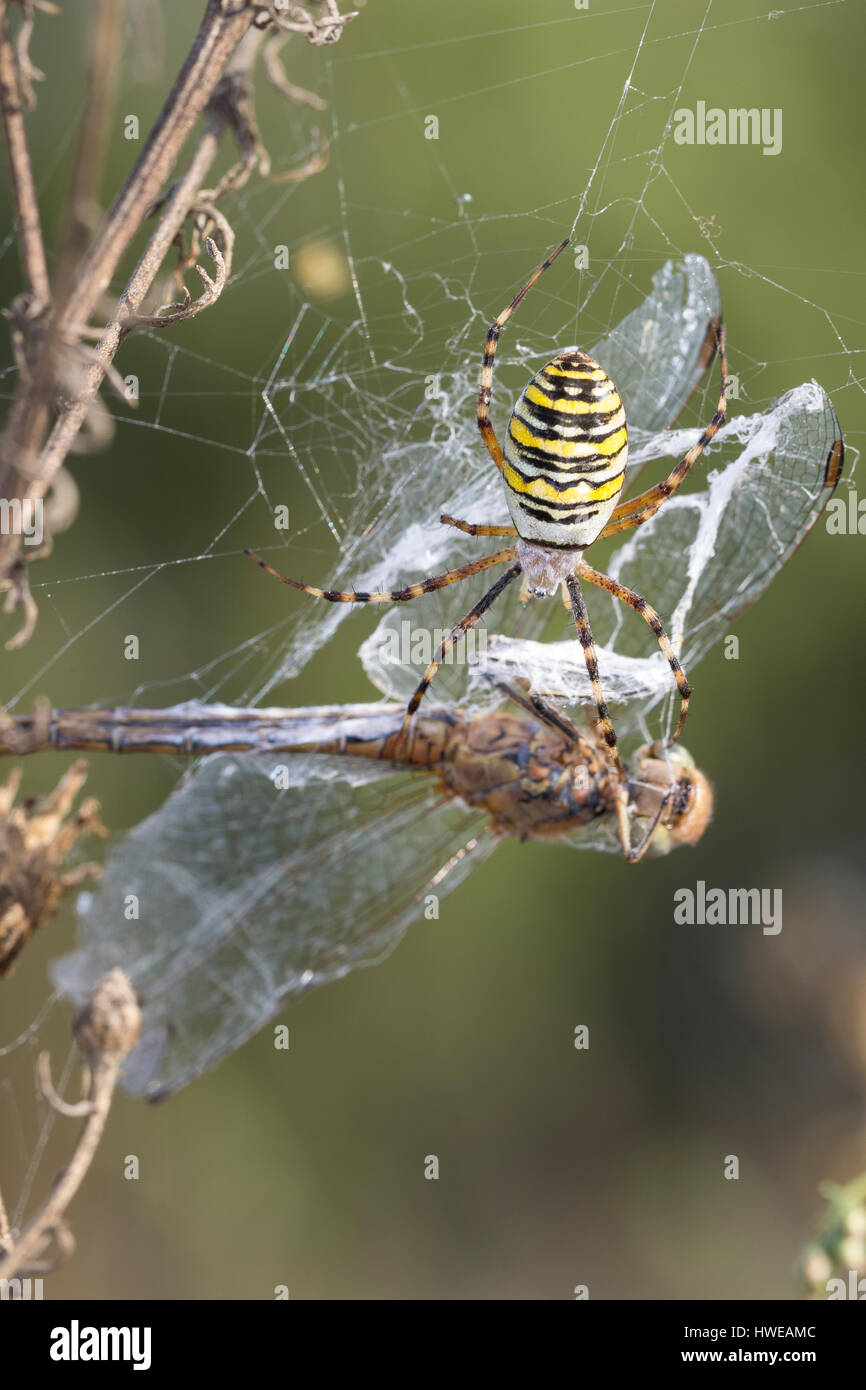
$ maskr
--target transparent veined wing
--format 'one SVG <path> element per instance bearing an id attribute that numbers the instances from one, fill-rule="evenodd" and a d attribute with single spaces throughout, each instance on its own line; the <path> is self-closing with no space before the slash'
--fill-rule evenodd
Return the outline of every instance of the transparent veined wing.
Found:
<path id="1" fill-rule="evenodd" d="M 441 377 L 439 398 L 429 403 L 429 439 L 391 440 L 380 467 L 367 471 L 358 491 L 366 506 L 356 507 L 330 574 L 300 576 L 327 588 L 364 590 L 396 587 L 477 559 L 485 543 L 440 524 L 442 511 L 464 519 L 497 523 L 509 521 L 502 483 L 479 436 L 475 421 L 481 351 L 461 371 Z M 649 446 L 656 433 L 673 423 L 709 366 L 708 327 L 719 313 L 719 288 L 706 259 L 691 253 L 680 262 L 669 261 L 654 275 L 652 290 L 599 343 L 581 345 L 605 366 L 621 390 L 628 414 L 630 435 L 629 476 L 654 455 Z M 483 592 L 484 576 L 388 611 L 377 629 L 384 643 L 393 640 L 386 635 L 449 629 Z M 274 673 L 257 695 L 260 699 L 297 672 L 345 619 L 358 612 L 347 605 L 316 605 L 315 620 L 305 606 Z M 539 637 L 552 619 L 549 605 L 521 605 L 516 591 L 503 596 L 491 620 L 497 631 Z M 498 431 L 503 430 L 513 403 L 502 386 L 495 383 L 491 414 Z M 441 698 L 459 702 L 467 686 L 459 671 L 444 671 Z M 417 668 L 406 660 L 406 677 L 379 687 L 402 699 Z M 267 551 L 265 559 L 293 575 L 291 551 Z M 549 356 L 569 345 L 551 342 Z M 540 363 L 526 363 L 526 378 Z M 504 340 L 499 356 L 506 361 L 508 346 Z M 691 431 L 680 453 L 694 440 Z M 287 594 L 287 605 L 298 601 Z"/>
<path id="2" fill-rule="evenodd" d="M 300 754 L 284 761 L 272 755 L 213 754 L 188 773 L 160 809 L 132 831 L 109 856 L 101 884 L 80 909 L 79 950 L 54 964 L 53 979 L 63 993 L 80 1004 L 106 970 L 120 964 L 141 996 L 145 1016 L 141 1040 L 125 1065 L 123 1085 L 133 1095 L 155 1098 L 187 1083 L 257 1032 L 288 1003 L 314 987 L 384 957 L 422 912 L 422 893 L 435 880 L 436 894 L 448 893 L 498 843 L 483 814 L 445 796 L 435 779 L 375 762 L 356 764 L 345 758 Z M 137 916 L 129 918 L 129 903 L 137 901 Z"/>
<path id="3" fill-rule="evenodd" d="M 814 380 L 787 393 L 762 414 L 734 417 L 717 437 L 722 445 L 734 445 L 736 456 L 724 468 L 711 472 L 704 490 L 676 495 L 615 551 L 607 572 L 648 597 L 663 618 L 688 674 L 743 610 L 755 601 L 803 541 L 832 494 L 842 467 L 841 430 L 830 400 Z M 592 611 L 601 673 L 608 699 L 628 704 L 617 716 L 618 730 L 633 728 L 657 700 L 671 693 L 670 674 L 649 630 L 624 606 L 601 595 Z M 581 650 L 573 640 L 541 644 L 497 636 L 488 645 L 485 670 L 504 679 L 527 678 L 538 692 L 561 692 L 571 699 L 588 701 L 592 698 Z M 655 436 L 660 449 L 665 435 Z M 675 436 L 669 441 L 677 455 Z"/>
<path id="4" fill-rule="evenodd" d="M 644 436 L 672 426 L 713 360 L 716 343 L 715 324 L 721 314 L 721 298 L 718 283 L 706 259 L 690 252 L 679 262 L 668 261 L 653 277 L 653 291 L 618 323 L 609 335 L 590 348 L 590 355 L 598 361 L 616 384 L 624 403 L 632 442 L 639 444 Z M 633 466 L 630 458 L 629 478 Z"/>
<path id="5" fill-rule="evenodd" d="M 611 569 L 624 582 L 635 587 L 652 585 L 669 617 L 670 636 L 686 661 L 693 665 L 718 641 L 732 621 L 756 600 L 797 549 L 823 511 L 840 477 L 843 456 L 840 424 L 827 393 L 814 379 L 784 394 L 763 415 L 734 418 L 729 434 L 739 442 L 740 453 L 725 469 L 711 473 L 705 491 L 673 498 L 667 533 L 660 525 L 654 541 L 652 531 L 665 509 L 618 551 Z M 687 582 L 672 582 L 663 558 L 665 544 L 671 559 L 678 551 Z"/>
<path id="6" fill-rule="evenodd" d="M 442 866 L 451 863 L 446 890 L 495 842 L 483 815 L 444 799 L 436 784 L 416 774 L 375 767 L 349 773 L 344 760 L 307 759 L 280 796 L 267 775 L 274 765 L 251 758 L 216 757 L 189 776 L 163 809 L 132 834 L 109 864 L 106 880 L 83 922 L 84 949 L 57 969 L 64 990 L 80 998 L 108 964 L 116 964 L 122 898 L 138 884 L 151 902 L 150 930 L 131 938 L 122 961 L 145 996 L 148 1029 L 127 1082 L 137 1094 L 156 1094 L 179 1085 L 239 1044 L 298 993 L 381 955 L 418 913 L 418 895 Z M 734 421 L 727 435 L 744 443 L 739 457 L 701 495 L 678 498 L 622 546 L 615 563 L 628 583 L 663 575 L 672 585 L 667 608 L 676 614 L 687 657 L 700 655 L 784 562 L 826 501 L 829 456 L 839 430 L 827 398 L 815 385 L 753 421 Z M 630 401 L 635 460 L 681 456 L 695 433 L 657 428 L 658 419 L 678 413 L 707 365 L 707 324 L 717 310 L 712 273 L 696 256 L 680 270 L 670 265 L 656 277 L 653 292 L 594 353 L 607 355 Z M 426 506 L 425 518 L 410 520 L 389 551 L 379 528 L 359 547 L 377 558 L 368 578 L 352 569 L 356 540 L 331 583 L 392 584 L 478 556 L 477 542 L 437 524 L 440 509 L 487 521 L 504 516 L 499 479 L 484 459 L 444 501 L 438 496 L 436 459 L 428 452 L 417 462 L 388 526 L 398 526 L 408 504 Z M 382 692 L 405 700 L 439 636 L 455 622 L 454 595 L 464 612 L 477 596 L 469 583 L 392 612 L 361 650 L 369 673 Z M 512 599 L 499 613 L 502 628 L 520 636 L 491 640 L 487 656 L 506 678 L 528 677 L 536 689 L 588 695 L 586 675 L 567 615 L 558 618 L 569 639 L 556 645 L 527 641 L 547 624 L 556 604 L 520 605 Z M 628 701 L 636 719 L 670 688 L 667 666 L 641 644 L 642 626 L 624 631 L 619 611 L 608 623 L 612 649 L 602 654 L 609 698 Z M 499 701 L 479 667 L 459 666 L 441 672 L 436 697 L 472 690 L 472 703 L 480 707 Z M 769 490 L 777 493 L 777 472 L 789 504 L 775 504 L 773 542 L 768 555 L 761 543 Z M 640 380 L 648 350 L 669 389 L 662 406 Z M 319 610 L 305 651 L 327 638 L 329 617 L 347 613 L 342 609 Z M 574 842 L 613 847 L 608 826 L 598 826 L 598 835 L 580 835 Z M 333 894 L 352 909 L 329 912 Z M 373 895 L 364 886 L 372 875 L 381 883 Z M 726 505 L 736 490 L 740 515 Z M 343 891 L 344 867 L 353 879 Z"/>
<path id="7" fill-rule="evenodd" d="M 404 706 L 383 704 L 257 709 L 192 701 L 166 708 L 40 710 L 7 724 L 0 751 L 42 748 L 205 754 L 162 807 L 111 850 L 99 889 L 79 903 L 79 949 L 52 969 L 60 990 L 80 1005 L 107 971 L 122 967 L 140 996 L 144 1018 L 141 1041 L 125 1067 L 124 1085 L 135 1094 L 155 1097 L 183 1085 L 241 1044 L 296 996 L 387 954 L 411 922 L 422 917 L 427 892 L 447 893 L 506 836 L 511 842 L 538 839 L 621 854 L 612 772 L 597 742 L 519 689 L 507 688 L 505 708 L 490 713 L 437 705 L 418 718 L 410 741 L 403 735 Z M 712 813 L 712 789 L 683 748 L 670 761 L 649 748 L 631 769 L 632 844 L 658 856 L 700 839 Z"/>

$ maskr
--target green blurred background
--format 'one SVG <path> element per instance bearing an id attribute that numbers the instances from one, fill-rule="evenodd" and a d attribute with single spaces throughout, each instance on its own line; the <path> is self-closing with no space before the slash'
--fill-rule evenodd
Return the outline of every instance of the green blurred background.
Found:
<path id="1" fill-rule="evenodd" d="M 314 994 L 291 1012 L 293 1051 L 274 1054 L 267 1034 L 162 1106 L 118 1098 L 107 1137 L 71 1217 L 78 1253 L 46 1283 L 49 1297 L 268 1298 L 279 1283 L 301 1298 L 567 1298 L 580 1283 L 596 1298 L 793 1297 L 795 1259 L 819 1212 L 818 1180 L 847 1180 L 866 1167 L 866 950 L 863 943 L 861 536 L 829 536 L 822 522 L 760 603 L 738 622 L 739 661 L 712 652 L 697 671 L 687 745 L 716 784 L 717 817 L 699 848 L 636 867 L 551 846 L 503 846 L 381 965 Z M 847 440 L 846 497 L 865 422 L 859 350 L 864 314 L 861 58 L 866 22 L 857 4 L 813 5 L 770 20 L 759 2 L 575 8 L 563 1 L 480 0 L 475 5 L 370 0 L 334 50 L 314 50 L 294 39 L 282 53 L 291 78 L 329 98 L 326 115 L 288 108 L 260 82 L 259 117 L 276 170 L 303 163 L 318 119 L 334 142 L 328 170 L 294 190 L 253 184 L 225 205 L 237 233 L 236 279 L 218 307 L 159 341 L 133 340 L 117 361 L 142 381 L 139 419 L 120 405 L 113 447 L 71 463 L 83 495 L 82 515 L 34 577 L 41 622 L 29 647 L 4 657 L 0 699 L 23 711 L 44 694 L 55 704 L 169 702 L 209 691 L 241 699 L 249 671 L 230 654 L 254 637 L 260 672 L 279 645 L 281 624 L 303 604 L 245 564 L 239 547 L 272 539 L 268 505 L 255 487 L 299 510 L 296 573 L 326 575 L 335 548 L 274 432 L 254 464 L 247 454 L 263 412 L 259 394 L 304 299 L 289 274 L 273 270 L 273 245 L 324 242 L 353 254 L 376 353 L 403 352 L 410 333 L 382 264 L 394 265 L 423 311 L 425 351 L 462 339 L 470 300 L 491 318 L 572 222 L 591 169 L 598 165 L 582 225 L 595 268 L 612 255 L 643 293 L 666 255 L 698 249 L 717 266 L 743 410 L 815 375 L 831 394 Z M 47 75 L 29 125 L 49 241 L 56 239 L 84 91 L 89 4 L 39 22 L 32 53 Z M 204 8 L 146 6 L 128 37 L 103 191 L 107 202 L 138 152 L 122 135 L 122 116 L 135 112 L 148 130 Z M 41 1132 L 32 1071 L 36 1045 L 65 1056 L 69 1011 L 58 1005 L 27 1045 L 0 1059 L 0 1184 L 14 1208 Z M 666 115 L 701 98 L 711 105 L 783 108 L 784 150 L 660 146 Z M 782 887 L 786 914 L 778 938 L 749 927 L 676 927 L 672 892 L 701 878 L 711 885 Z M 113 831 L 129 826 L 158 805 L 178 777 L 176 760 L 92 758 L 90 784 Z M 371 620 L 348 622 L 300 675 L 270 698 L 297 705 L 374 697 L 354 654 Z M 3 991 L 2 1045 L 28 1026 L 45 998 L 47 961 L 72 944 L 75 917 L 68 907 L 27 951 Z M 55 1126 L 33 1178 L 31 1206 L 67 1155 L 73 1121 Z M 561 280 L 526 316 L 535 335 L 562 325 L 568 289 Z M 325 422 L 322 487 L 336 497 L 343 485 L 337 424 Z M 0 299 L 7 305 L 21 286 L 7 205 Z M 25 765 L 27 792 L 53 785 L 62 761 L 45 755 Z M 354 324 L 358 307 L 351 291 L 315 310 L 333 326 Z M 368 369 L 358 427 L 388 418 Z M 601 293 L 581 340 L 588 345 L 605 326 Z M 123 658 L 123 636 L 134 631 L 143 645 L 135 670 Z M 349 347 L 361 369 L 367 341 L 352 327 Z M 573 1028 L 589 1024 L 590 1051 L 573 1050 Z M 439 1155 L 440 1180 L 424 1181 L 424 1155 Z M 740 1181 L 723 1180 L 727 1154 L 740 1156 Z M 439 141 L 424 140 L 424 116 L 439 115 Z M 140 1156 L 140 1181 L 123 1180 L 128 1154 Z M 629 73 L 633 88 L 612 127 Z"/>

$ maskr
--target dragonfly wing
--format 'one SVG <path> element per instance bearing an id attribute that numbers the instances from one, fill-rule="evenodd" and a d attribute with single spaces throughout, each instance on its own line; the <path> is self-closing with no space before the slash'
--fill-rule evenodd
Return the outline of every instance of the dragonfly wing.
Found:
<path id="1" fill-rule="evenodd" d="M 325 588 L 390 589 L 457 567 L 507 543 L 473 538 L 439 523 L 442 511 L 463 519 L 496 524 L 510 522 L 501 479 L 481 444 L 475 422 L 478 363 L 444 381 L 440 420 L 431 417 L 430 439 L 399 444 L 399 465 L 387 457 L 366 472 L 358 494 L 366 500 L 367 514 L 356 511 L 342 541 L 339 557 Z M 702 351 L 710 318 L 719 313 L 719 289 L 708 263 L 699 255 L 686 255 L 681 262 L 669 262 L 654 276 L 652 292 L 626 315 L 609 336 L 589 349 L 616 381 L 625 402 L 630 428 L 629 474 L 653 455 L 647 444 L 653 432 L 673 422 L 707 368 Z M 424 634 L 449 631 L 497 576 L 489 571 L 472 580 L 387 610 L 373 637 L 360 653 L 369 677 L 390 698 L 406 700 L 420 678 L 430 644 Z M 261 696 L 298 671 L 353 610 L 340 605 L 323 605 L 314 624 L 305 613 Z M 498 602 L 490 620 L 490 629 L 538 639 L 558 620 L 550 605 L 521 605 L 517 584 Z M 443 698 L 460 703 L 468 687 L 465 666 L 456 663 L 438 678 Z M 503 424 L 508 405 L 495 390 L 493 415 Z M 415 648 L 423 657 L 410 660 L 412 631 L 421 632 Z M 277 566 L 292 569 L 279 555 L 270 557 Z"/>
<path id="2" fill-rule="evenodd" d="M 617 553 L 610 573 L 640 591 L 651 591 L 653 604 L 664 614 L 673 643 L 690 668 L 720 639 L 733 620 L 756 600 L 799 547 L 825 507 L 838 481 L 841 462 L 841 431 L 832 403 L 822 387 L 814 380 L 784 394 L 762 415 L 734 417 L 729 433 L 741 443 L 738 457 L 721 471 L 711 473 L 705 491 L 673 497 L 645 527 L 638 529 Z"/>
<path id="3" fill-rule="evenodd" d="M 616 384 L 625 406 L 630 436 L 635 432 L 654 432 L 673 424 L 705 373 L 713 355 L 714 335 L 708 340 L 709 324 L 721 315 L 721 298 L 718 284 L 709 263 L 700 255 L 688 254 L 680 261 L 668 261 L 654 276 L 651 293 L 619 322 L 610 334 L 589 350 Z"/>
<path id="4" fill-rule="evenodd" d="M 154 1098 L 180 1087 L 230 1053 L 303 992 L 382 958 L 422 914 L 424 889 L 445 865 L 451 867 L 430 891 L 448 893 L 496 843 L 481 814 L 444 797 L 434 777 L 362 760 L 301 754 L 281 765 L 271 756 L 217 754 L 191 771 L 159 810 L 131 832 L 108 858 L 102 883 L 80 916 L 80 948 L 54 965 L 54 978 L 62 992 L 80 1003 L 107 969 L 120 964 L 141 996 L 144 1013 L 142 1040 L 127 1062 L 123 1085 L 133 1094 Z M 279 787 L 287 770 L 290 785 Z"/>
<path id="5" fill-rule="evenodd" d="M 695 254 L 665 264 L 653 278 L 653 291 L 625 316 L 607 337 L 589 349 L 617 384 L 625 404 L 630 434 L 629 477 L 649 459 L 657 459 L 673 438 L 679 456 L 693 443 L 693 432 L 666 433 L 707 370 L 715 344 L 707 329 L 720 312 L 720 289 L 706 259 Z M 427 595 L 408 606 L 396 605 L 385 614 L 372 635 L 362 646 L 359 653 L 370 680 L 393 699 L 409 700 L 438 641 L 494 581 L 497 572 L 487 572 L 473 580 Z M 464 701 L 471 687 L 474 700 L 492 702 L 490 687 L 474 679 L 467 657 L 484 655 L 488 630 L 532 643 L 548 633 L 557 636 L 570 629 L 571 620 L 552 604 L 522 603 L 515 583 L 469 641 L 437 675 L 437 693 L 452 702 Z M 441 527 L 430 530 L 415 522 L 402 542 L 403 562 L 414 559 L 401 573 L 427 573 L 461 564 L 481 554 L 480 542 L 453 532 L 447 541 Z M 485 462 L 485 471 L 465 482 L 437 509 L 463 518 L 499 522 L 508 520 L 500 478 Z M 615 699 L 644 699 L 653 691 L 663 692 L 663 681 L 653 671 L 650 691 L 630 670 L 614 671 Z M 488 551 L 505 542 L 487 541 Z M 666 432 L 661 450 L 658 437 L 660 431 Z M 532 678 L 531 671 L 511 672 Z"/>
<path id="6" fill-rule="evenodd" d="M 607 572 L 647 597 L 661 615 L 689 673 L 737 616 L 757 598 L 800 545 L 831 497 L 841 466 L 841 429 L 827 394 L 814 380 L 786 393 L 763 414 L 734 417 L 718 439 L 739 444 L 738 456 L 721 470 L 711 473 L 705 490 L 673 496 L 646 525 L 634 531 L 614 555 Z M 636 726 L 642 714 L 671 690 L 670 673 L 649 629 L 623 605 L 588 590 L 602 678 L 609 700 L 628 703 L 631 708 L 617 719 L 621 730 Z M 592 696 L 581 652 L 575 641 L 540 644 L 496 636 L 487 646 L 486 671 L 508 679 L 527 678 L 537 691 L 564 691 L 570 698 L 590 703 Z M 664 431 L 656 437 L 660 449 L 677 441 Z"/>

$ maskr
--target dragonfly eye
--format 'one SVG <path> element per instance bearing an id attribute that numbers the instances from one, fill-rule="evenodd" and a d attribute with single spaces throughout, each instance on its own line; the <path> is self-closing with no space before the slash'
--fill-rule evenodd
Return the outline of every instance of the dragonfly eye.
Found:
<path id="1" fill-rule="evenodd" d="M 695 767 L 682 772 L 674 790 L 674 810 L 669 826 L 672 836 L 678 843 L 695 844 L 703 835 L 712 817 L 714 798 L 711 784 L 704 774 Z"/>

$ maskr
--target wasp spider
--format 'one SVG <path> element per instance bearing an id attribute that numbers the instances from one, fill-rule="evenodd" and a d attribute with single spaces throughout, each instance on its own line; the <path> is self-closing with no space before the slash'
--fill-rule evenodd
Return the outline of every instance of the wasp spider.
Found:
<path id="1" fill-rule="evenodd" d="M 504 483 L 513 526 L 477 524 L 443 514 L 440 521 L 472 536 L 511 537 L 515 543 L 467 565 L 396 590 L 378 592 L 328 591 L 289 578 L 247 550 L 262 568 L 281 581 L 318 598 L 341 603 L 401 603 L 497 566 L 508 568 L 444 639 L 406 708 L 405 731 L 447 651 L 478 622 L 508 585 L 523 574 L 525 590 L 533 597 L 546 597 L 565 587 L 592 688 L 598 730 L 620 788 L 619 827 L 627 859 L 640 857 L 630 846 L 628 824 L 628 779 L 604 696 L 581 581 L 598 587 L 632 607 L 650 626 L 670 666 L 680 697 L 679 722 L 670 744 L 678 742 L 692 692 L 658 614 L 641 595 L 587 564 L 583 554 L 595 541 L 646 523 L 675 491 L 725 420 L 727 377 L 724 328 L 720 318 L 711 325 L 720 357 L 721 389 L 717 409 L 699 438 L 663 482 L 618 505 L 627 462 L 627 431 L 624 407 L 614 384 L 600 364 L 576 349 L 561 353 L 535 374 L 520 396 L 509 420 L 504 448 L 498 441 L 489 417 L 495 354 L 502 328 L 525 295 L 568 244 L 566 238 L 540 266 L 488 330 L 482 362 L 476 424 Z"/>

